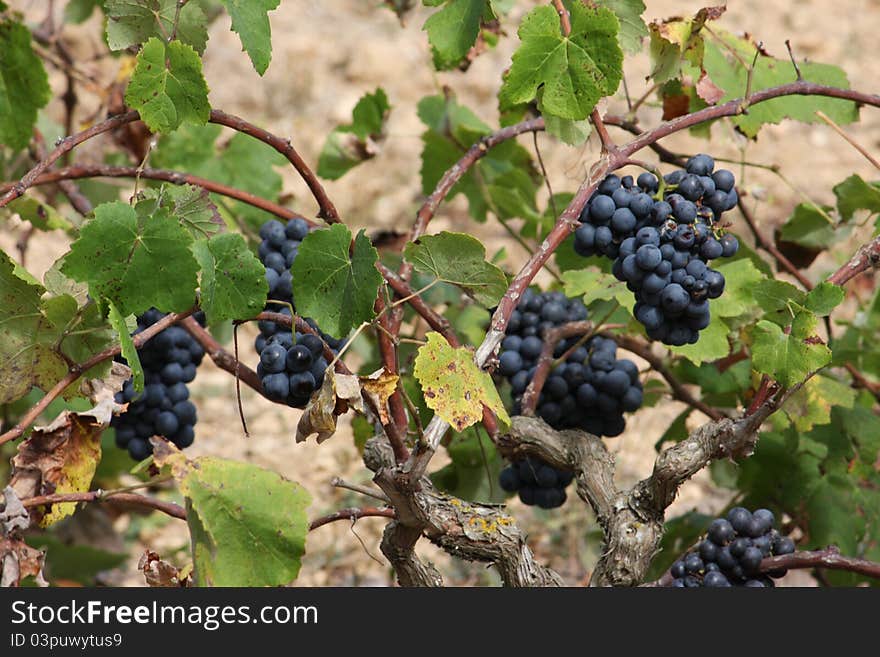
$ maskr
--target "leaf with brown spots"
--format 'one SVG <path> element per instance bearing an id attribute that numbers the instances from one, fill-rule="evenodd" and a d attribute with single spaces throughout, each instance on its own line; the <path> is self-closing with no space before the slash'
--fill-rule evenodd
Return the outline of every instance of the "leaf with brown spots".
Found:
<path id="1" fill-rule="evenodd" d="M 422 388 L 426 404 L 455 429 L 461 431 L 481 420 L 484 404 L 495 413 L 504 424 L 509 424 L 510 420 L 489 374 L 481 370 L 473 361 L 473 352 L 465 347 L 453 348 L 439 333 L 431 332 L 427 334 L 427 344 L 419 349 L 415 362 L 414 373 Z"/>

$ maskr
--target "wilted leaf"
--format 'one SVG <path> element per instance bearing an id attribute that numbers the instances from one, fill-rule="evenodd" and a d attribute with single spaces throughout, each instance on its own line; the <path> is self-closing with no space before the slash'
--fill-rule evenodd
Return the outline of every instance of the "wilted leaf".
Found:
<path id="1" fill-rule="evenodd" d="M 88 491 L 101 455 L 101 434 L 110 422 L 113 412 L 119 409 L 111 397 L 100 402 L 94 408 L 82 412 L 64 411 L 48 426 L 35 428 L 30 436 L 18 446 L 17 454 L 12 458 L 12 475 L 10 484 L 21 499 L 44 495 L 83 492 Z M 47 511 L 41 507 L 32 511 L 32 518 L 37 519 L 40 527 L 46 527 L 72 514 L 76 507 L 75 503 L 52 504 Z"/>
<path id="2" fill-rule="evenodd" d="M 328 369 L 325 375 L 323 384 L 318 393 L 314 395 L 305 409 L 298 423 L 296 433 L 296 442 L 303 442 L 313 435 L 317 435 L 317 440 L 319 444 L 331 437 L 336 431 L 338 416 L 346 411 L 350 407 L 360 412 L 364 411 L 359 378 L 355 375 L 340 374 Z"/>
<path id="3" fill-rule="evenodd" d="M 43 577 L 42 571 L 45 557 L 44 553 L 27 545 L 22 539 L 0 536 L 0 588 L 11 587 L 18 587 L 26 577 L 35 577 L 38 586 L 48 586 Z"/>
<path id="4" fill-rule="evenodd" d="M 162 560 L 158 553 L 151 550 L 146 550 L 139 560 L 137 568 L 143 572 L 147 586 L 151 587 L 170 588 L 185 587 L 189 585 L 191 572 L 185 573 L 169 562 Z"/>
<path id="5" fill-rule="evenodd" d="M 387 424 L 390 420 L 387 401 L 397 388 L 399 379 L 399 375 L 388 373 L 383 367 L 369 375 L 359 377 L 360 384 L 364 395 L 373 402 L 375 406 L 379 409 L 380 419 L 383 424 Z"/>

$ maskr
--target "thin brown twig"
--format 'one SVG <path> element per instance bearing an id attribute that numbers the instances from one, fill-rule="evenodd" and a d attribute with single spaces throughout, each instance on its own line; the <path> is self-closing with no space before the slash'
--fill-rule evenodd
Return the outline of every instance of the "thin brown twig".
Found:
<path id="1" fill-rule="evenodd" d="M 571 28 L 570 16 L 562 1 L 563 0 L 551 0 L 560 18 L 560 23 L 563 36 L 567 37 L 570 35 L 572 27 Z"/>
<path id="2" fill-rule="evenodd" d="M 22 504 L 27 508 L 63 503 L 96 502 L 115 502 L 148 508 L 160 511 L 170 516 L 183 520 L 187 519 L 186 510 L 177 504 L 156 499 L 148 496 L 132 493 L 115 493 L 98 490 L 92 491 L 75 493 L 55 494 L 32 497 L 21 500 Z"/>
<path id="3" fill-rule="evenodd" d="M 225 350 L 213 336 L 192 317 L 188 317 L 180 323 L 202 347 L 205 352 L 218 367 L 231 374 L 235 375 L 237 369 L 237 378 L 263 396 L 264 394 L 260 380 L 256 372 L 236 359 L 234 355 Z"/>
<path id="4" fill-rule="evenodd" d="M 80 144 L 92 138 L 115 129 L 121 126 L 139 119 L 137 111 L 131 111 L 124 114 L 114 116 L 94 125 L 87 129 L 73 135 L 61 139 L 52 151 L 32 168 L 25 175 L 0 197 L 0 207 L 4 207 L 13 200 L 23 195 L 28 188 L 32 186 L 37 177 L 41 174 L 65 154 Z"/>
<path id="5" fill-rule="evenodd" d="M 315 221 L 283 206 L 239 189 L 194 175 L 170 170 L 147 168 L 139 171 L 138 167 L 126 166 L 113 166 L 97 164 L 80 164 L 66 167 L 46 172 L 40 175 L 33 181 L 32 186 L 38 186 L 53 183 L 63 184 L 63 182 L 77 179 L 101 177 L 118 178 L 134 178 L 138 176 L 142 178 L 167 182 L 176 185 L 194 185 L 205 189 L 210 192 L 220 194 L 258 208 L 286 220 L 297 218 L 304 220 L 312 226 L 317 226 Z M 0 194 L 14 188 L 14 182 L 0 183 Z"/>
<path id="6" fill-rule="evenodd" d="M 226 126 L 257 139 L 270 146 L 287 158 L 305 182 L 319 205 L 319 211 L 318 216 L 324 219 L 329 223 L 339 223 L 340 219 L 336 209 L 317 177 L 293 146 L 291 140 L 282 138 L 239 117 L 216 109 L 211 111 L 210 122 Z"/>
<path id="7" fill-rule="evenodd" d="M 347 520 L 354 522 L 363 517 L 383 517 L 391 519 L 395 518 L 396 514 L 393 508 L 363 507 L 354 507 L 340 510 L 314 520 L 309 524 L 309 532 L 322 526 L 336 521 Z"/>
<path id="8" fill-rule="evenodd" d="M 330 482 L 331 486 L 347 489 L 379 500 L 387 504 L 390 504 L 390 499 L 379 489 L 360 485 L 345 481 L 339 477 L 333 477 Z"/>
<path id="9" fill-rule="evenodd" d="M 615 143 L 608 132 L 600 113 L 597 108 L 592 111 L 590 118 L 595 128 L 600 140 L 603 152 L 607 153 L 615 151 L 617 147 Z"/>
<path id="10" fill-rule="evenodd" d="M 869 153 L 865 147 L 860 144 L 825 113 L 818 109 L 815 114 L 824 122 L 873 165 L 876 169 L 880 170 L 880 162 Z"/>
<path id="11" fill-rule="evenodd" d="M 18 423 L 0 436 L 0 445 L 22 436 L 25 431 L 58 396 L 81 376 L 95 366 L 120 354 L 122 347 L 118 345 L 105 349 L 81 363 L 69 368 L 68 373 L 22 416 Z M 182 313 L 170 313 L 154 324 L 132 337 L 133 345 L 138 348 L 151 338 L 166 328 L 191 315 L 197 308 L 193 308 Z"/>
<path id="12" fill-rule="evenodd" d="M 242 427 L 246 438 L 249 437 L 249 433 L 243 407 L 241 396 L 241 374 L 241 365 L 239 356 L 238 333 L 239 324 L 235 323 L 233 329 L 234 361 L 235 361 L 234 372 L 236 396 L 236 401 Z"/>
<path id="13" fill-rule="evenodd" d="M 795 552 L 791 554 L 769 557 L 762 560 L 760 567 L 761 572 L 769 572 L 780 569 L 793 569 L 816 568 L 839 570 L 857 573 L 873 578 L 880 578 L 880 563 L 859 558 L 843 556 L 837 547 L 832 545 L 822 550 Z"/>

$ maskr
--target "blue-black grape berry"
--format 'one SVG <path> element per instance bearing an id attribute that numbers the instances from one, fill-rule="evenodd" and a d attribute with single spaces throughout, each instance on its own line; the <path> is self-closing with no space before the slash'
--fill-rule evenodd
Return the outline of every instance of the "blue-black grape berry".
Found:
<path id="1" fill-rule="evenodd" d="M 773 578 L 783 577 L 787 571 L 779 570 L 766 573 L 761 573 L 760 564 L 764 558 L 794 553 L 795 541 L 775 530 L 775 515 L 767 509 L 759 509 L 753 512 L 741 507 L 735 507 L 729 511 L 725 517 L 715 519 L 710 525 L 705 539 L 670 567 L 669 573 L 672 578 L 671 587 L 688 587 L 687 578 L 693 578 L 689 586 L 720 587 L 774 587 Z"/>
<path id="2" fill-rule="evenodd" d="M 728 170 L 713 171 L 715 163 L 711 156 L 700 154 L 688 159 L 685 169 L 664 175 L 664 193 L 659 195 L 660 182 L 653 174 L 646 172 L 640 175 L 633 186 L 622 184 L 626 180 L 612 174 L 604 179 L 580 215 L 580 225 L 574 235 L 574 250 L 583 256 L 602 255 L 613 260 L 612 273 L 635 294 L 634 316 L 645 326 L 649 338 L 676 346 L 695 343 L 711 321 L 708 300 L 723 295 L 725 280 L 720 273 L 708 267 L 710 260 L 735 256 L 739 246 L 736 237 L 720 228 L 722 214 L 736 206 L 735 176 Z"/>
<path id="3" fill-rule="evenodd" d="M 197 417 L 195 405 L 190 402 L 187 384 L 194 379 L 197 366 L 201 363 L 205 352 L 199 343 L 182 327 L 174 325 L 158 333 L 140 347 L 138 353 L 144 373 L 144 390 L 137 394 L 131 379 L 125 383 L 122 390 L 114 395 L 117 404 L 128 404 L 126 410 L 112 419 L 111 425 L 115 430 L 117 446 L 127 450 L 132 458 L 139 461 L 151 456 L 153 447 L 148 440 L 154 436 L 164 436 L 181 449 L 192 445 Z M 137 318 L 137 328 L 133 334 L 138 334 L 164 317 L 157 309 L 152 309 Z M 203 326 L 205 321 L 203 313 L 196 313 L 195 317 Z"/>

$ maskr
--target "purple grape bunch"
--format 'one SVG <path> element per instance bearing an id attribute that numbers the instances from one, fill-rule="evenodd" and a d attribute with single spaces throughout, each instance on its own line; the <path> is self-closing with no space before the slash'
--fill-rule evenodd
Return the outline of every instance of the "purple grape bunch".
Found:
<path id="1" fill-rule="evenodd" d="M 710 261 L 734 256 L 740 247 L 736 237 L 723 229 L 722 214 L 735 207 L 738 201 L 734 174 L 724 169 L 714 170 L 715 162 L 710 155 L 700 154 L 688 159 L 685 168 L 663 176 L 663 186 L 654 174 L 646 171 L 637 177 L 609 175 L 600 184 L 580 215 L 581 224 L 575 232 L 574 250 L 582 256 L 602 255 L 613 260 L 612 273 L 635 294 L 636 302 L 633 312 L 651 339 L 675 346 L 694 344 L 711 321 L 709 300 L 722 296 L 725 286 L 724 275 L 708 266 Z"/>

